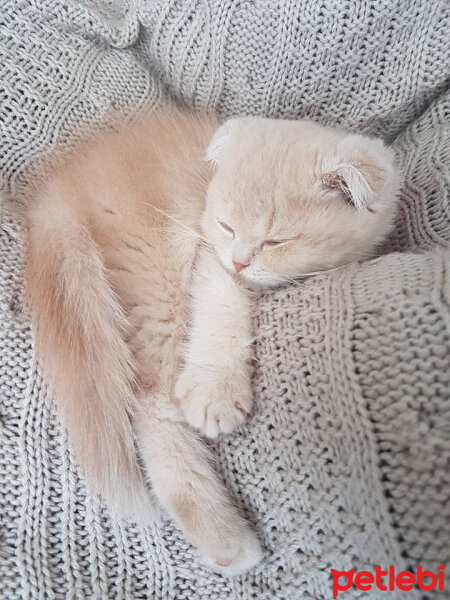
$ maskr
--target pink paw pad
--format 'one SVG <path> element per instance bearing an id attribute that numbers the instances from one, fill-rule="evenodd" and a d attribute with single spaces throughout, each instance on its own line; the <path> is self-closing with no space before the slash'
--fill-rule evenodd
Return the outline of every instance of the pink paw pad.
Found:
<path id="1" fill-rule="evenodd" d="M 219 559 L 215 561 L 217 565 L 223 567 L 227 567 L 231 565 L 232 561 L 230 560 L 223 559 Z"/>

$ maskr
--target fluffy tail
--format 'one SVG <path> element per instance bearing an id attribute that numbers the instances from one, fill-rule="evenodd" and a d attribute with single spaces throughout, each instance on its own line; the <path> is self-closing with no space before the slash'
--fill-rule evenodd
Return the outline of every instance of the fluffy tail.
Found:
<path id="1" fill-rule="evenodd" d="M 27 302 L 32 314 L 38 352 L 54 389 L 58 408 L 67 426 L 70 440 L 80 460 L 87 479 L 107 500 L 109 506 L 119 515 L 147 521 L 151 518 L 151 502 L 138 463 L 130 419 L 136 400 L 133 392 L 134 378 L 131 355 L 124 339 L 127 324 L 120 306 L 108 282 L 104 267 L 96 245 L 80 220 L 75 209 L 62 203 L 44 201 L 28 212 L 28 232 L 25 274 Z"/>

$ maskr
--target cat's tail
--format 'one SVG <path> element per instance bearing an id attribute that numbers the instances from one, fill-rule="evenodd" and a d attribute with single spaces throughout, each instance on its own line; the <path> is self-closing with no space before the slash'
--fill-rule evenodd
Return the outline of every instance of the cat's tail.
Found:
<path id="1" fill-rule="evenodd" d="M 134 411 L 135 398 L 132 358 L 124 338 L 127 328 L 126 319 L 108 280 L 98 248 L 80 219 L 76 209 L 61 201 L 50 201 L 45 198 L 37 201 L 34 208 L 27 210 L 28 232 L 25 269 L 26 299 L 33 318 L 33 325 L 38 353 L 54 389 L 57 406 L 67 427 L 70 440 L 79 458 L 87 480 L 106 498 L 108 504 L 116 514 L 144 522 L 152 519 L 152 504 L 138 462 L 130 417 Z"/>

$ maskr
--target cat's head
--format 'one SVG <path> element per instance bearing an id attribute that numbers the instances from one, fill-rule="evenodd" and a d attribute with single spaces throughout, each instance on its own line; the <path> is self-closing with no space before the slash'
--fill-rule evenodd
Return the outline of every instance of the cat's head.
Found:
<path id="1" fill-rule="evenodd" d="M 293 278 L 332 268 L 368 257 L 391 229 L 397 202 L 398 178 L 394 165 L 393 154 L 381 141 L 304 121 L 288 121 L 249 117 L 229 120 L 216 131 L 206 153 L 214 172 L 208 189 L 206 207 L 202 222 L 203 232 L 226 268 L 254 286 L 267 287 L 276 286 Z"/>

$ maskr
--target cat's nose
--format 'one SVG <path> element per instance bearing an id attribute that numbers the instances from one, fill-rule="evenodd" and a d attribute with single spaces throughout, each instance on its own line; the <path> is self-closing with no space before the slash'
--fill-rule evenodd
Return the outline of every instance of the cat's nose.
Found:
<path id="1" fill-rule="evenodd" d="M 234 264 L 235 269 L 238 273 L 250 265 L 248 264 L 244 264 L 237 262 L 233 261 L 233 266 Z"/>

